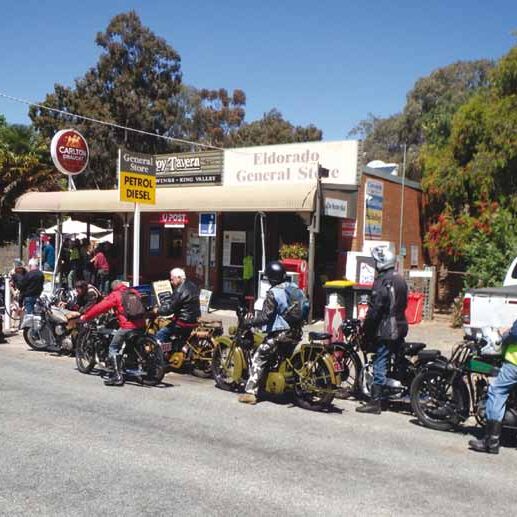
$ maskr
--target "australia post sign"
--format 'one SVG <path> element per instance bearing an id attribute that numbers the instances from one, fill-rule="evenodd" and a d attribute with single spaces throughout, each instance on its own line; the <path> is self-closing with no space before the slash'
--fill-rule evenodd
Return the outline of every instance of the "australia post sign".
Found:
<path id="1" fill-rule="evenodd" d="M 345 141 L 321 142 L 313 142 L 254 147 L 231 149 L 224 150 L 224 184 L 238 186 L 264 185 L 273 187 L 279 184 L 286 186 L 293 183 L 308 182 L 314 183 L 317 177 L 318 169 L 318 164 L 329 170 L 329 177 L 323 179 L 322 183 L 345 184 L 356 184 L 358 172 L 358 153 L 359 143 L 356 139 Z"/>
<path id="2" fill-rule="evenodd" d="M 119 171 L 119 184 L 120 200 L 122 201 L 146 204 L 155 204 L 155 192 L 156 188 L 155 167 L 155 161 L 154 156 L 127 151 L 122 149 L 120 150 Z"/>

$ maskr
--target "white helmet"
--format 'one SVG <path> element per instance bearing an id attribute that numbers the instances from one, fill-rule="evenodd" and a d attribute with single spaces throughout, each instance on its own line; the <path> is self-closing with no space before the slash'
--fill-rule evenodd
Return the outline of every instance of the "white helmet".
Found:
<path id="1" fill-rule="evenodd" d="M 371 249 L 371 254 L 375 261 L 375 266 L 378 271 L 384 271 L 395 267 L 396 258 L 394 253 L 387 247 L 383 246 L 378 246 Z"/>

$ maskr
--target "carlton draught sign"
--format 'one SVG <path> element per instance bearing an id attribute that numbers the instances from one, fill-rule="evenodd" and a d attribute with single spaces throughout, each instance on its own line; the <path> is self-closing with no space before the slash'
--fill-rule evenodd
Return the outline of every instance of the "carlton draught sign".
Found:
<path id="1" fill-rule="evenodd" d="M 87 166 L 89 158 L 89 151 L 87 143 L 84 137 L 77 131 L 73 129 L 67 129 L 59 131 L 55 134 L 51 142 L 51 157 L 56 168 L 62 173 L 71 176 L 77 175 L 84 171 Z"/>

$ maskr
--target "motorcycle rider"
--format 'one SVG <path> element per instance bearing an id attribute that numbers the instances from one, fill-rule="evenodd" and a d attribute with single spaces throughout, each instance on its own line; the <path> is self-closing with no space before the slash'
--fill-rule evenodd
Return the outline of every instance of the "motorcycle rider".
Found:
<path id="1" fill-rule="evenodd" d="M 170 271 L 170 280 L 173 290 L 172 297 L 154 311 L 163 316 L 175 315 L 173 319 L 167 326 L 160 329 L 156 334 L 156 338 L 160 344 L 171 340 L 172 336 L 177 336 L 186 339 L 197 325 L 197 321 L 201 314 L 200 309 L 199 289 L 194 283 L 186 278 L 185 270 L 179 268 L 175 268 Z"/>
<path id="2" fill-rule="evenodd" d="M 121 370 L 122 362 L 122 358 L 119 352 L 127 334 L 138 329 L 145 329 L 145 319 L 133 320 L 127 318 L 123 303 L 123 294 L 128 288 L 121 280 L 114 280 L 111 284 L 112 291 L 108 296 L 81 315 L 80 320 L 83 322 L 93 319 L 113 308 L 119 324 L 119 328 L 114 334 L 109 347 L 109 355 L 114 367 L 112 375 L 103 382 L 108 386 L 122 386 L 124 383 L 124 378 Z"/>
<path id="3" fill-rule="evenodd" d="M 239 402 L 255 405 L 258 401 L 259 389 L 264 378 L 267 373 L 267 367 L 271 360 L 278 355 L 278 347 L 291 343 L 295 343 L 301 339 L 301 329 L 292 329 L 282 316 L 288 308 L 289 303 L 286 289 L 286 272 L 284 266 L 278 261 L 273 261 L 266 265 L 265 274 L 271 286 L 266 295 L 261 313 L 256 317 L 245 323 L 245 327 L 264 327 L 267 335 L 263 343 L 259 345 L 253 356 L 250 368 L 250 375 L 245 387 L 245 393 L 238 397 Z"/>
<path id="4" fill-rule="evenodd" d="M 75 287 L 77 294 L 76 302 L 75 306 L 76 310 L 82 314 L 88 311 L 93 306 L 101 301 L 103 297 L 100 291 L 93 285 L 84 280 L 80 280 L 75 283 Z"/>
<path id="5" fill-rule="evenodd" d="M 33 258 L 29 260 L 29 272 L 25 274 L 21 282 L 20 287 L 19 302 L 21 306 L 22 302 L 26 314 L 32 314 L 34 310 L 34 306 L 37 300 L 43 291 L 44 281 L 44 276 L 42 272 L 39 268 L 39 262 L 37 258 Z"/>
<path id="6" fill-rule="evenodd" d="M 508 397 L 512 389 L 517 383 L 517 319 L 510 329 L 505 332 L 502 337 L 502 345 L 504 361 L 500 370 L 496 378 L 489 385 L 486 406 L 486 416 L 487 420 L 485 428 L 484 437 L 478 440 L 470 440 L 468 444 L 471 449 L 478 452 L 484 452 L 494 454 L 498 454 L 499 452 L 502 423 L 505 413 L 505 408 Z"/>
<path id="7" fill-rule="evenodd" d="M 375 357 L 373 363 L 373 372 L 374 378 L 371 390 L 371 399 L 365 404 L 356 408 L 357 412 L 381 415 L 381 401 L 386 382 L 386 375 L 391 356 L 399 350 L 403 338 L 407 335 L 408 325 L 405 315 L 407 303 L 408 288 L 405 279 L 394 271 L 396 259 L 395 254 L 387 247 L 379 246 L 372 249 L 371 254 L 374 259 L 377 276 L 373 284 L 370 305 L 363 324 L 364 337 L 370 351 L 375 352 Z"/>

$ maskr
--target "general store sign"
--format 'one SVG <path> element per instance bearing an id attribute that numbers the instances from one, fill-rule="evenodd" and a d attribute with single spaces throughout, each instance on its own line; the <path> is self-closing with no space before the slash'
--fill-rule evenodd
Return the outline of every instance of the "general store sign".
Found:
<path id="1" fill-rule="evenodd" d="M 191 185 L 208 185 L 221 184 L 221 179 L 223 171 L 223 162 L 224 156 L 222 151 L 214 150 L 194 153 L 181 153 L 155 156 L 156 162 L 156 178 L 158 187 L 180 186 Z"/>
<path id="2" fill-rule="evenodd" d="M 262 185 L 270 185 L 306 182 L 315 183 L 317 176 L 318 164 L 325 168 L 329 169 L 329 177 L 322 180 L 323 183 L 347 184 L 357 184 L 359 142 L 355 140 L 348 141 L 322 142 L 315 142 L 230 149 L 224 151 L 224 184 L 237 186 Z"/>
<path id="3" fill-rule="evenodd" d="M 145 204 L 155 204 L 155 191 L 156 187 L 155 168 L 155 163 L 153 155 L 142 154 L 121 150 L 119 164 L 120 169 L 119 174 L 119 189 L 121 201 Z"/>

